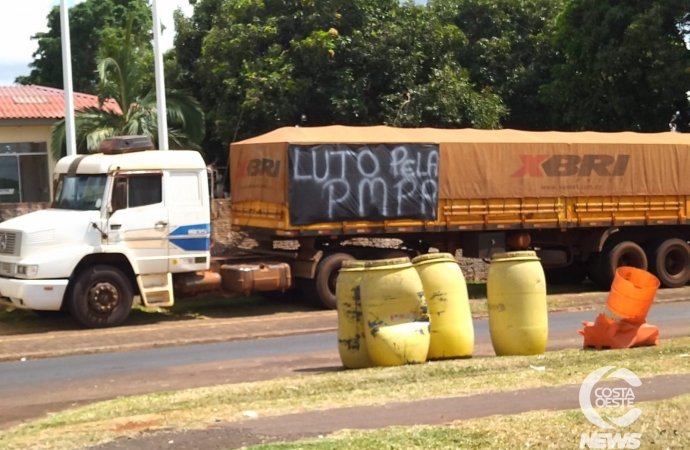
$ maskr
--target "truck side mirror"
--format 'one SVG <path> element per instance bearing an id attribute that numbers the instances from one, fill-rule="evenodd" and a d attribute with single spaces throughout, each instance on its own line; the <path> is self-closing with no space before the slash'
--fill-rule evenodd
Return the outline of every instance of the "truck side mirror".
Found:
<path id="1" fill-rule="evenodd" d="M 127 180 L 118 180 L 114 186 L 112 199 L 111 206 L 112 212 L 114 212 L 121 209 L 125 209 L 127 206 Z"/>

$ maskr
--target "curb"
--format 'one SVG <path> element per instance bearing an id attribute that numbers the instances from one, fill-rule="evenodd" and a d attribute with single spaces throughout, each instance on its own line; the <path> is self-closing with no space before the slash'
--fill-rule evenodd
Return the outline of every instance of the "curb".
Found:
<path id="1" fill-rule="evenodd" d="M 0 362 L 13 362 L 34 360 L 47 358 L 121 352 L 128 351 L 191 345 L 250 340 L 313 334 L 337 331 L 337 327 L 326 327 L 322 328 L 298 329 L 281 332 L 260 333 L 237 336 L 224 336 L 170 340 L 156 343 L 146 342 L 112 346 L 89 347 L 81 349 L 69 350 L 40 351 L 18 354 L 10 354 L 0 355 Z"/>

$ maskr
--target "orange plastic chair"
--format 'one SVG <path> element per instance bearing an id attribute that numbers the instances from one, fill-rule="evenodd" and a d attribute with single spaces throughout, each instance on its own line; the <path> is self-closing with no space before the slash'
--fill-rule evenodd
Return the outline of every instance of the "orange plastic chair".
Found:
<path id="1" fill-rule="evenodd" d="M 614 320 L 625 320 L 632 323 L 643 324 L 653 301 L 660 284 L 659 279 L 647 271 L 632 267 L 619 267 L 616 271 L 609 295 L 606 302 L 607 313 Z"/>
<path id="2" fill-rule="evenodd" d="M 584 329 L 578 331 L 578 333 L 584 336 L 583 348 L 588 349 L 619 349 L 644 346 L 654 346 L 658 345 L 659 330 L 656 326 L 644 323 L 633 323 L 626 320 L 615 321 L 604 314 L 600 312 L 597 316 L 594 322 L 582 322 Z"/>

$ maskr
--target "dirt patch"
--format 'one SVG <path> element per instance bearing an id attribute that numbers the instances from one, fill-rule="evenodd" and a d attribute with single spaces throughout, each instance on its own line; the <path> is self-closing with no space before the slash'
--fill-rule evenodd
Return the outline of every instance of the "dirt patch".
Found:
<path id="1" fill-rule="evenodd" d="M 123 423 L 119 424 L 112 428 L 111 427 L 111 431 L 124 431 L 146 429 L 154 426 L 160 424 L 161 420 L 160 418 L 156 418 L 148 419 L 140 418 L 137 420 L 133 418 L 129 418 Z"/>

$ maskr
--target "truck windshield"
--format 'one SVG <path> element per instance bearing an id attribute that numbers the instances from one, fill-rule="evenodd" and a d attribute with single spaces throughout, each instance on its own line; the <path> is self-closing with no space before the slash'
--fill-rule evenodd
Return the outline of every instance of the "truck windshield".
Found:
<path id="1" fill-rule="evenodd" d="M 51 208 L 59 209 L 82 210 L 99 210 L 102 204 L 105 187 L 107 178 L 105 174 L 77 175 L 73 176 L 61 175 L 55 193 L 55 198 Z"/>

